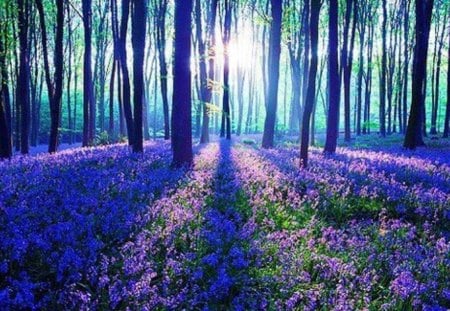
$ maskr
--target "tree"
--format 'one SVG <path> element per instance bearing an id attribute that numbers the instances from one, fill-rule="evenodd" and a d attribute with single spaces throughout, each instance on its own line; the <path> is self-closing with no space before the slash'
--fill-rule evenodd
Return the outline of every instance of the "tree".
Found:
<path id="1" fill-rule="evenodd" d="M 217 14 L 218 0 L 211 0 L 210 8 L 208 12 L 206 35 L 207 39 L 206 38 L 207 44 L 202 38 L 201 6 L 201 0 L 196 0 L 196 26 L 199 54 L 200 60 L 199 64 L 200 84 L 201 92 L 200 90 L 201 99 L 203 106 L 202 131 L 201 134 L 200 143 L 209 143 L 209 130 L 210 112 L 208 106 L 210 104 L 212 97 L 212 88 L 211 84 L 215 77 L 215 47 L 216 43 L 215 34 L 216 16 Z M 208 70 L 207 67 L 207 59 L 208 61 Z"/>
<path id="2" fill-rule="evenodd" d="M 20 49 L 19 72 L 17 80 L 16 95 L 16 102 L 19 107 L 21 112 L 20 119 L 20 150 L 22 154 L 29 154 L 30 115 L 30 70 L 29 55 L 30 53 L 28 39 L 29 28 L 30 6 L 29 0 L 17 0 L 18 12 L 19 42 Z"/>
<path id="3" fill-rule="evenodd" d="M 341 60 L 341 74 L 343 75 L 344 95 L 344 137 L 345 141 L 350 141 L 351 137 L 350 106 L 350 96 L 351 78 L 353 58 L 353 54 L 357 16 L 357 0 L 346 0 L 346 6 L 343 35 L 343 42 Z M 353 11 L 353 21 L 351 24 L 352 16 Z M 350 32 L 350 38 L 348 37 Z"/>
<path id="4" fill-rule="evenodd" d="M 173 154 L 173 165 L 177 167 L 191 164 L 193 159 L 192 146 L 191 93 L 191 73 L 190 69 L 191 51 L 191 15 L 193 7 L 193 0 L 175 0 L 175 29 L 174 60 L 173 73 L 174 77 L 171 125 L 172 129 L 171 133 Z"/>
<path id="5" fill-rule="evenodd" d="M 334 153 L 336 150 L 339 126 L 340 89 L 339 76 L 338 43 L 338 0 L 330 0 L 328 27 L 329 31 L 328 52 L 328 110 L 327 125 L 326 140 L 324 152 L 329 153 Z"/>
<path id="6" fill-rule="evenodd" d="M 91 127 L 93 126 L 91 119 L 96 117 L 91 115 L 95 110 L 94 106 L 95 106 L 93 89 L 92 66 L 92 0 L 82 0 L 82 9 L 84 32 L 84 55 L 83 76 L 84 76 L 83 87 L 83 147 L 91 146 L 94 142 L 95 129 Z"/>
<path id="7" fill-rule="evenodd" d="M 64 0 L 56 0 L 56 5 L 57 9 L 56 13 L 57 17 L 53 66 L 55 71 L 52 79 L 51 74 L 49 58 L 47 33 L 47 29 L 43 4 L 41 0 L 35 0 L 40 22 L 43 56 L 45 76 L 47 86 L 49 101 L 51 122 L 48 152 L 53 153 L 57 151 L 58 143 L 58 139 L 61 115 L 61 106 L 63 90 L 63 47 L 64 25 Z"/>
<path id="8" fill-rule="evenodd" d="M 220 137 L 225 137 L 229 140 L 231 136 L 230 95 L 229 72 L 229 47 L 231 28 L 232 11 L 231 0 L 224 0 L 224 5 L 225 15 L 224 20 L 223 35 L 222 39 L 224 48 L 224 54 L 223 77 L 223 100 L 221 129 L 220 133 Z"/>
<path id="9" fill-rule="evenodd" d="M 2 27 L 0 30 L 0 159 L 10 158 L 12 155 L 12 147 L 10 127 L 11 114 L 10 101 L 9 89 L 8 84 L 8 74 L 6 58 L 7 52 L 7 42 L 6 27 Z"/>
<path id="10" fill-rule="evenodd" d="M 167 14 L 168 0 L 157 0 L 152 4 L 155 8 L 155 17 L 156 45 L 158 53 L 159 58 L 160 74 L 160 79 L 161 95 L 163 104 L 164 124 L 164 139 L 168 140 L 170 136 L 169 113 L 168 92 L 167 82 L 168 74 L 166 56 L 166 18 Z"/>
<path id="11" fill-rule="evenodd" d="M 416 44 L 414 50 L 412 81 L 412 96 L 410 112 L 404 143 L 404 147 L 408 149 L 414 149 L 418 146 L 424 145 L 422 133 L 425 99 L 425 86 L 429 36 L 433 6 L 434 0 L 416 0 L 415 7 L 416 16 L 415 35 L 415 40 Z"/>
<path id="12" fill-rule="evenodd" d="M 311 53 L 308 80 L 308 85 L 302 122 L 301 143 L 300 155 L 301 159 L 301 167 L 307 167 L 308 163 L 308 153 L 310 134 L 310 126 L 311 116 L 316 98 L 316 81 L 318 66 L 318 41 L 319 23 L 319 19 L 321 4 L 321 0 L 311 0 L 310 21 L 309 25 L 311 45 Z"/>
<path id="13" fill-rule="evenodd" d="M 147 9 L 147 0 L 133 0 L 132 34 L 133 60 L 134 105 L 134 118 L 135 124 L 134 128 L 133 151 L 136 152 L 143 152 L 143 112 L 144 90 L 144 74 L 143 70 L 145 53 Z"/>
<path id="14" fill-rule="evenodd" d="M 280 66 L 281 40 L 282 12 L 282 3 L 278 0 L 271 0 L 271 10 L 272 16 L 269 49 L 269 61 L 268 59 L 269 77 L 268 90 L 266 96 L 266 104 L 267 110 L 266 114 L 262 144 L 262 148 L 272 148 L 274 144 L 274 138 L 276 115 L 277 111 L 278 97 L 279 72 Z"/>
<path id="15" fill-rule="evenodd" d="M 447 138 L 449 137 L 450 127 L 450 61 L 449 61 L 447 66 L 447 97 L 446 110 L 444 124 L 443 138 Z M 448 59 L 450 59 L 450 33 L 449 35 L 449 40 L 448 55 Z"/>
<path id="16" fill-rule="evenodd" d="M 386 134 L 386 86 L 387 64 L 387 48 L 386 44 L 387 38 L 386 39 L 387 25 L 387 0 L 382 0 L 383 19 L 382 28 L 382 57 L 381 66 L 380 89 L 380 96 L 379 119 L 380 125 L 379 132 L 380 130 L 380 135 L 384 137 Z"/>
<path id="17" fill-rule="evenodd" d="M 130 80 L 127 62 L 127 56 L 126 41 L 128 29 L 128 25 L 130 5 L 130 0 L 122 0 L 122 12 L 119 32 L 118 41 L 116 46 L 118 50 L 119 60 L 121 72 L 122 82 L 122 86 L 121 90 L 122 96 L 123 113 L 125 117 L 126 124 L 128 137 L 128 143 L 131 147 L 133 145 L 134 131 L 134 124 L 131 103 L 131 99 Z"/>

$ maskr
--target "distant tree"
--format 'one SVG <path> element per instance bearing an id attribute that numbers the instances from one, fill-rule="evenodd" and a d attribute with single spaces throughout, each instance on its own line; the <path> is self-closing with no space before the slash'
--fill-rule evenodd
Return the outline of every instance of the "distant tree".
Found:
<path id="1" fill-rule="evenodd" d="M 173 155 L 173 166 L 191 165 L 193 158 L 192 148 L 191 91 L 191 73 L 190 69 L 191 53 L 191 15 L 193 7 L 193 0 L 175 0 L 175 31 L 173 76 L 174 77 L 171 125 L 171 131 Z"/>
<path id="2" fill-rule="evenodd" d="M 280 0 L 271 0 L 271 8 L 272 16 L 269 49 L 269 58 L 268 63 L 269 73 L 268 90 L 266 96 L 266 108 L 267 108 L 262 144 L 262 148 L 272 148 L 274 145 L 274 138 L 276 117 L 278 101 L 278 89 L 280 70 L 281 37 L 282 15 L 282 4 Z"/>
<path id="3" fill-rule="evenodd" d="M 434 45 L 433 63 L 432 82 L 432 94 L 431 117 L 431 122 L 430 135 L 437 135 L 438 129 L 438 112 L 440 97 L 440 79 L 441 73 L 442 55 L 442 51 L 444 44 L 446 29 L 446 24 L 448 13 L 448 9 L 444 7 L 442 2 L 438 1 L 436 6 L 435 23 L 435 29 L 436 39 Z"/>
<path id="4" fill-rule="evenodd" d="M 414 149 L 418 146 L 424 145 L 423 138 L 423 122 L 425 99 L 425 84 L 429 37 L 434 0 L 416 0 L 415 7 L 416 16 L 415 35 L 415 45 L 413 62 L 412 85 L 412 97 L 410 113 L 407 129 L 404 141 L 404 147 L 408 149 Z"/>
<path id="5" fill-rule="evenodd" d="M 341 65 L 340 72 L 342 76 L 344 89 L 344 137 L 345 141 L 350 141 L 351 137 L 350 102 L 351 92 L 351 79 L 353 60 L 353 53 L 355 38 L 357 15 L 357 9 L 358 1 L 354 0 L 346 0 L 346 6 L 343 33 L 343 41 L 341 53 Z"/>
<path id="6" fill-rule="evenodd" d="M 338 0 L 329 0 L 329 11 L 328 28 L 329 32 L 328 36 L 328 110 L 327 125 L 326 140 L 324 152 L 327 153 L 334 153 L 336 150 L 339 126 L 340 88 L 338 45 L 339 40 L 338 37 Z"/>
<path id="7" fill-rule="evenodd" d="M 168 73 L 166 57 L 166 17 L 168 13 L 168 0 L 154 0 L 153 5 L 155 12 L 154 16 L 155 20 L 156 41 L 156 45 L 158 53 L 159 60 L 160 74 L 160 80 L 161 96 L 163 104 L 164 126 L 164 139 L 170 139 L 169 108 L 168 95 L 168 89 L 167 85 Z"/>
<path id="8" fill-rule="evenodd" d="M 301 165 L 306 168 L 308 164 L 308 153 L 310 134 L 310 123 L 314 105 L 316 98 L 316 81 L 318 66 L 318 42 L 319 20 L 321 4 L 321 0 L 306 0 L 311 1 L 310 20 L 309 27 L 310 31 L 311 51 L 308 81 L 308 85 L 305 103 L 302 123 L 301 142 L 300 154 L 301 160 Z"/>

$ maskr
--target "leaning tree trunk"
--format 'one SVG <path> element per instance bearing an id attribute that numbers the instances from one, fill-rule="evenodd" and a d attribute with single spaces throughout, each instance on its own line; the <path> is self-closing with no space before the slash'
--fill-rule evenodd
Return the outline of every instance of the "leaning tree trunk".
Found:
<path id="1" fill-rule="evenodd" d="M 311 49 L 311 54 L 308 79 L 308 85 L 302 122 L 301 143 L 300 151 L 301 165 L 303 167 L 307 167 L 308 163 L 308 154 L 310 134 L 310 123 L 316 97 L 316 80 L 318 65 L 318 37 L 319 19 L 321 3 L 321 0 L 311 0 L 311 11 L 309 27 L 310 31 Z"/>
<path id="2" fill-rule="evenodd" d="M 191 92 L 191 73 L 190 69 L 191 53 L 191 14 L 193 6 L 192 0 L 175 0 L 175 28 L 174 61 L 173 74 L 174 78 L 171 125 L 172 129 L 171 133 L 173 156 L 173 166 L 191 165 L 193 158 L 192 147 Z"/>
<path id="3" fill-rule="evenodd" d="M 268 88 L 266 96 L 266 103 L 267 111 L 264 126 L 264 130 L 262 144 L 262 148 L 272 148 L 274 144 L 274 136 L 276 117 L 277 110 L 279 75 L 280 64 L 281 42 L 282 9 L 281 1 L 275 0 L 271 0 L 272 20 L 269 47 L 269 79 Z"/>

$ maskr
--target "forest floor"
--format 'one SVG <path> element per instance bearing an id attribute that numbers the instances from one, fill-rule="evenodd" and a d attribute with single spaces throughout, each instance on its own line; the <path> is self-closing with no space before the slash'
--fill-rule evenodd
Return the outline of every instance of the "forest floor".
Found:
<path id="1" fill-rule="evenodd" d="M 39 154 L 33 157 L 17 157 L 0 165 L 0 309 L 34 308 L 39 309 L 116 309 L 149 310 L 153 309 L 274 310 L 354 309 L 389 310 L 448 310 L 450 302 L 450 142 L 442 140 L 427 140 L 428 147 L 413 151 L 402 150 L 400 136 L 390 137 L 385 143 L 375 137 L 359 139 L 339 149 L 335 156 L 324 156 L 319 148 L 311 148 L 309 169 L 300 169 L 298 147 L 294 140 L 280 142 L 278 149 L 260 150 L 257 135 L 230 142 L 215 140 L 212 144 L 196 146 L 193 168 L 170 169 L 170 144 L 162 141 L 146 142 L 144 155 L 132 155 L 125 145 L 68 149 L 55 155 Z"/>

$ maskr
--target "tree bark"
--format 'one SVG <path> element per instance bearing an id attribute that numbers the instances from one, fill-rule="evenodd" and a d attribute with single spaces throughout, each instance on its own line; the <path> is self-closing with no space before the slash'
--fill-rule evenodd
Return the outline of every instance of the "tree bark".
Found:
<path id="1" fill-rule="evenodd" d="M 267 110 L 266 114 L 262 144 L 262 148 L 272 148 L 274 145 L 274 137 L 278 98 L 278 92 L 279 76 L 280 64 L 281 42 L 282 7 L 281 1 L 275 0 L 271 0 L 272 17 L 269 50 L 269 60 L 268 67 L 270 72 L 269 77 L 268 90 L 266 96 L 266 104 Z"/>
<path id="2" fill-rule="evenodd" d="M 415 8 L 416 14 L 416 32 L 415 36 L 416 40 L 416 44 L 414 52 L 412 83 L 412 98 L 410 114 L 404 143 L 404 147 L 408 149 L 413 149 L 424 144 L 422 135 L 425 97 L 426 63 L 427 65 L 428 45 L 430 28 L 433 5 L 434 0 L 416 0 Z"/>
<path id="3" fill-rule="evenodd" d="M 133 152 L 139 153 L 143 152 L 143 111 L 144 89 L 144 64 L 146 37 L 147 7 L 147 0 L 133 0 L 132 31 L 133 64 L 134 104 L 134 123 L 135 121 L 134 132 L 135 136 L 133 140 Z"/>
<path id="4" fill-rule="evenodd" d="M 172 105 L 173 105 L 171 121 L 172 129 L 171 135 L 172 137 L 173 165 L 177 167 L 191 164 L 193 160 L 192 145 L 191 94 L 191 73 L 190 69 L 191 51 L 191 15 L 193 7 L 192 0 L 175 0 L 175 32 L 174 55 L 174 64 L 173 71 L 174 75 L 173 98 Z"/>
<path id="5" fill-rule="evenodd" d="M 329 22 L 328 27 L 329 31 L 328 54 L 328 98 L 328 110 L 327 125 L 326 142 L 324 152 L 327 153 L 334 153 L 336 150 L 339 126 L 340 86 L 338 51 L 338 0 L 330 0 L 329 17 Z"/>
<path id="6" fill-rule="evenodd" d="M 312 114 L 316 98 L 316 80 L 318 65 L 318 43 L 319 19 L 321 3 L 321 0 L 311 0 L 311 11 L 309 27 L 310 31 L 311 48 L 311 52 L 308 81 L 308 86 L 305 103 L 305 108 L 303 116 L 302 125 L 300 155 L 302 167 L 308 167 L 308 154 L 310 135 L 310 130 L 311 114 Z"/>

